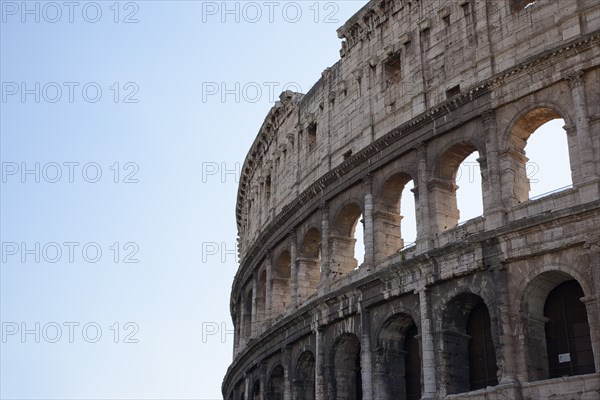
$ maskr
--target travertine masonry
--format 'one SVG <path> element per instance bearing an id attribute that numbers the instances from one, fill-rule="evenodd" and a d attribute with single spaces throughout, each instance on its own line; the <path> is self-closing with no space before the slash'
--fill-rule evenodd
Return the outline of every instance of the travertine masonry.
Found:
<path id="1" fill-rule="evenodd" d="M 284 92 L 267 117 L 244 163 L 236 210 L 241 264 L 232 287 L 231 310 L 236 331 L 234 359 L 222 385 L 225 399 L 339 399 L 600 399 L 600 40 L 600 3 L 596 0 L 372 0 L 337 31 L 342 41 L 341 60 L 326 71 L 308 94 Z M 542 124 L 558 118 L 564 119 L 569 149 L 547 149 L 569 152 L 573 187 L 530 200 L 526 150 L 528 137 Z M 456 203 L 457 171 L 462 160 L 477 151 L 482 178 L 483 215 L 458 226 L 460 211 Z M 401 229 L 400 204 L 405 186 L 414 182 L 418 240 L 407 248 Z M 365 261 L 360 266 L 355 257 L 355 245 L 365 246 Z M 363 223 L 364 243 L 355 243 L 356 224 Z"/>

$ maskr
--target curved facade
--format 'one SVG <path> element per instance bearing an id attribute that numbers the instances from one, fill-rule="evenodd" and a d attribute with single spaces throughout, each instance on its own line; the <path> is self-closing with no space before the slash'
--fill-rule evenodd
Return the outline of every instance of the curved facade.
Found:
<path id="1" fill-rule="evenodd" d="M 243 165 L 236 210 L 241 265 L 233 284 L 230 308 L 235 328 L 234 359 L 222 385 L 224 399 L 339 400 L 382 399 L 600 399 L 600 5 L 597 0 L 560 1 L 372 0 L 337 31 L 342 40 L 341 60 L 326 71 L 308 94 L 285 92 L 269 113 Z M 535 129 L 554 119 L 563 119 L 567 148 L 547 150 L 568 152 L 572 185 L 538 198 L 529 198 L 526 145 Z M 456 198 L 459 164 L 476 151 L 480 168 L 483 215 L 461 224 Z M 407 195 L 415 195 L 416 243 L 405 243 L 400 205 Z M 364 228 L 364 262 L 356 261 L 356 224 Z M 402 190 L 412 183 L 412 192 Z"/>

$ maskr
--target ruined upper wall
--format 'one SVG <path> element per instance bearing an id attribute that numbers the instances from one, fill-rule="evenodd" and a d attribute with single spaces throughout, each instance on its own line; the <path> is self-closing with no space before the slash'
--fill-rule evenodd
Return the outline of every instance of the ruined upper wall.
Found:
<path id="1" fill-rule="evenodd" d="M 285 92 L 269 113 L 244 163 L 238 195 L 237 214 L 241 258 L 266 226 L 293 200 L 322 176 L 392 129 L 457 96 L 477 90 L 484 82 L 509 72 L 514 66 L 563 44 L 600 29 L 600 14 L 596 0 L 563 1 L 553 0 L 538 0 L 526 8 L 528 1 L 512 0 L 394 0 L 372 0 L 337 31 L 343 40 L 340 61 L 324 71 L 320 79 L 307 95 Z"/>

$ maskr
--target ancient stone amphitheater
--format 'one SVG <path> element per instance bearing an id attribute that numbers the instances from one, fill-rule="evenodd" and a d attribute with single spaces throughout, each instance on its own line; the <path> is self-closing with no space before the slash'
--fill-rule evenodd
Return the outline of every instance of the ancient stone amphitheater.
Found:
<path id="1" fill-rule="evenodd" d="M 600 399 L 600 1 L 587 0 L 372 0 L 337 31 L 342 41 L 341 57 L 306 94 L 286 92 L 270 111 L 244 163 L 237 201 L 237 219 L 241 265 L 233 284 L 230 307 L 235 327 L 234 359 L 221 387 L 225 399 L 340 400 L 377 399 Z M 535 199 L 529 196 L 526 149 L 531 134 L 545 122 L 563 118 L 567 148 L 547 148 L 548 152 L 568 152 L 572 186 Z M 480 165 L 483 215 L 460 224 L 456 198 L 458 166 L 475 151 Z M 416 208 L 416 242 L 404 243 L 400 210 L 401 192 L 412 181 Z M 360 222 L 364 228 L 364 263 L 355 258 L 355 229 Z"/>

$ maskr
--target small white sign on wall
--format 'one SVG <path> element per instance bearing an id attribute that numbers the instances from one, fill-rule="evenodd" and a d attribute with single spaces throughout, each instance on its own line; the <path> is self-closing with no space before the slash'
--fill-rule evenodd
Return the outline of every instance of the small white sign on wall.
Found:
<path id="1" fill-rule="evenodd" d="M 560 354 L 558 355 L 559 361 L 559 363 L 563 363 L 570 362 L 571 360 L 570 353 L 563 353 L 565 354 Z"/>

